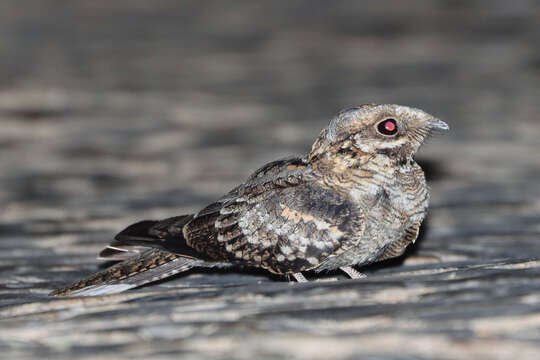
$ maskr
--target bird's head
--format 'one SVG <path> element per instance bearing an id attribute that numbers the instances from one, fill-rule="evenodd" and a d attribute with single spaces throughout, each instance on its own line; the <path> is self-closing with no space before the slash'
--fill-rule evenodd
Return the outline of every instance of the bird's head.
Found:
<path id="1" fill-rule="evenodd" d="M 358 154 L 375 155 L 380 154 L 398 162 L 410 160 L 424 141 L 430 134 L 449 129 L 448 125 L 444 122 L 421 110 L 405 106 L 390 104 L 377 105 L 369 104 L 341 111 L 321 133 L 314 145 L 310 154 L 310 161 L 325 156 L 334 156 L 338 154 Z"/>

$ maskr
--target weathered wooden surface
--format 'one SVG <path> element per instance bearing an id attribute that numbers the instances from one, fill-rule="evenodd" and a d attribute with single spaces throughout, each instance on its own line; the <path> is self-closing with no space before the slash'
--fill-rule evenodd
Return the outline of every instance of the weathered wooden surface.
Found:
<path id="1" fill-rule="evenodd" d="M 341 2 L 328 9 L 328 2 L 262 2 L 86 1 L 4 1 L 0 2 L 0 309 L 0 357 L 8 359 L 199 358 L 396 359 L 538 359 L 540 352 L 540 84 L 540 9 L 531 1 L 412 2 Z M 432 188 L 432 209 L 421 240 L 406 259 L 367 269 L 368 279 L 353 281 L 331 273 L 342 281 L 293 284 L 260 273 L 200 272 L 120 295 L 81 299 L 48 299 L 47 294 L 53 287 L 81 278 L 99 268 L 94 255 L 124 226 L 139 219 L 166 217 L 192 211 L 221 195 L 266 161 L 306 150 L 337 109 L 365 102 L 398 103 L 421 107 L 450 123 L 452 132 L 426 146 L 418 157 L 427 170 Z"/>

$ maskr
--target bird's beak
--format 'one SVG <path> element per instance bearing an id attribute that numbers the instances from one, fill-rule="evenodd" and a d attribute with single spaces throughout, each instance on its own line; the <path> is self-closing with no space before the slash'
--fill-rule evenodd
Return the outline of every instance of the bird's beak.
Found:
<path id="1" fill-rule="evenodd" d="M 438 119 L 434 118 L 435 119 L 429 120 L 427 124 L 430 129 L 434 129 L 444 131 L 449 130 L 449 128 L 448 124 Z"/>

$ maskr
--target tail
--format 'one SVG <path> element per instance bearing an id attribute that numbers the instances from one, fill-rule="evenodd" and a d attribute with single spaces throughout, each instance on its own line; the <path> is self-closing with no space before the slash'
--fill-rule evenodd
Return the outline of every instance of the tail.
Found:
<path id="1" fill-rule="evenodd" d="M 98 258 L 105 260 L 123 261 L 111 267 L 73 284 L 57 289 L 50 293 L 50 296 L 91 296 L 117 293 L 178 274 L 205 263 L 202 257 L 186 244 L 182 234 L 183 226 L 193 217 L 190 215 L 171 218 L 161 221 L 142 221 L 130 226 L 116 236 L 114 241 L 101 252 Z"/>
<path id="2" fill-rule="evenodd" d="M 185 255 L 189 257 L 199 257 L 201 256 L 186 244 L 183 234 L 183 227 L 194 217 L 191 215 L 183 215 L 159 221 L 144 220 L 131 225 L 115 236 L 114 240 L 103 250 L 99 254 L 98 259 L 110 261 L 122 261 L 139 254 L 151 248 L 163 249 L 171 252 Z"/>
<path id="3" fill-rule="evenodd" d="M 201 260 L 189 258 L 161 250 L 147 250 L 146 252 L 122 262 L 75 283 L 55 290 L 48 295 L 53 296 L 92 296 L 117 293 L 163 279 L 188 270 L 202 262 Z"/>

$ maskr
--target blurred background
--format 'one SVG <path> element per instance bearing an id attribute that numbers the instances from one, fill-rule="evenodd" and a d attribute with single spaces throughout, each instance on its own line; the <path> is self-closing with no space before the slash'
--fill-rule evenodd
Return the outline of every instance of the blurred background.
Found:
<path id="1" fill-rule="evenodd" d="M 432 185 L 432 208 L 428 226 L 416 252 L 448 262 L 479 263 L 499 259 L 539 258 L 538 240 L 540 232 L 540 4 L 535 1 L 271 1 L 107 1 L 3 0 L 0 6 L 0 302 L 6 317 L 47 313 L 41 326 L 49 331 L 49 340 L 27 340 L 29 323 L 15 319 L 0 344 L 16 356 L 81 354 L 72 344 L 80 340 L 98 354 L 126 345 L 130 339 L 106 337 L 87 329 L 89 336 L 72 338 L 72 327 L 81 326 L 79 317 L 60 325 L 66 303 L 50 302 L 45 295 L 54 287 L 97 270 L 96 254 L 121 228 L 139 219 L 167 217 L 197 210 L 235 186 L 265 162 L 289 155 L 306 153 L 319 132 L 340 109 L 366 103 L 395 103 L 418 107 L 450 123 L 451 132 L 433 140 L 418 155 Z M 159 347 L 187 336 L 179 325 L 166 334 L 148 328 L 151 318 L 123 333 L 161 342 Z M 195 277 L 193 281 L 209 281 L 216 286 L 270 281 L 265 276 L 227 275 Z M 327 352 L 301 352 L 298 347 L 281 352 L 311 359 Z M 530 344 L 505 345 L 527 358 Z M 380 271 L 391 273 L 401 266 L 422 266 L 413 260 Z M 107 319 L 101 309 L 82 319 Z M 243 331 L 231 330 L 231 349 Z M 489 356 L 490 346 L 473 350 Z M 419 347 L 415 356 L 433 356 Z M 538 291 L 536 298 L 530 311 L 538 313 Z M 207 335 L 198 327 L 189 334 Z M 260 355 L 253 346 L 246 356 Z M 114 315 L 121 327 L 123 315 Z M 490 307 L 480 300 L 478 308 Z M 349 343 L 335 345 L 346 350 Z"/>

